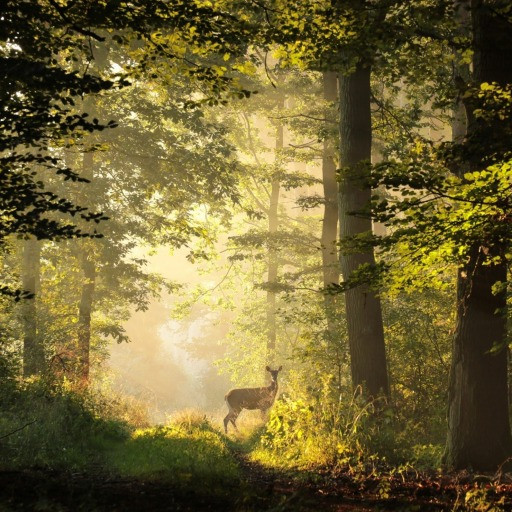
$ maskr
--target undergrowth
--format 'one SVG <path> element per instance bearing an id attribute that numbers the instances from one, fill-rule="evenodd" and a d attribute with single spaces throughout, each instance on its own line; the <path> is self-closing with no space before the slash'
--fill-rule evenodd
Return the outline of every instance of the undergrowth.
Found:
<path id="1" fill-rule="evenodd" d="M 268 422 L 261 435 L 260 443 L 252 452 L 253 459 L 268 465 L 302 469 L 325 468 L 331 471 L 349 471 L 353 473 L 373 471 L 380 467 L 413 467 L 417 469 L 434 469 L 439 467 L 442 450 L 442 445 L 428 443 L 411 435 L 411 431 L 406 428 L 399 433 L 395 411 L 390 407 L 375 403 L 364 403 L 352 397 L 335 402 L 327 399 L 314 401 L 297 393 L 293 399 L 287 396 L 281 397 L 274 405 Z"/>
<path id="2" fill-rule="evenodd" d="M 247 510 L 257 490 L 244 483 L 243 473 L 236 458 L 242 454 L 266 466 L 288 471 L 287 478 L 313 479 L 320 485 L 327 479 L 342 473 L 364 488 L 366 482 L 374 483 L 371 491 L 380 501 L 393 497 L 393 487 L 397 480 L 412 479 L 415 469 L 423 463 L 430 469 L 434 468 L 440 454 L 437 447 L 420 447 L 412 438 L 405 444 L 403 435 L 392 437 L 396 426 L 392 409 L 381 407 L 375 411 L 375 404 L 362 404 L 354 400 L 344 404 L 309 402 L 304 396 L 284 397 L 277 400 L 266 423 L 251 421 L 248 415 L 240 422 L 240 434 L 226 436 L 206 415 L 196 411 L 184 411 L 169 418 L 165 425 L 150 426 L 146 424 L 140 406 L 130 414 L 131 405 L 116 397 L 75 389 L 69 385 L 35 381 L 4 384 L 0 400 L 0 471 L 35 468 L 65 472 L 76 471 L 101 477 L 107 475 L 140 481 L 162 482 L 182 492 L 239 504 Z M 504 498 L 495 485 L 480 486 L 476 481 L 473 487 L 467 485 L 457 487 L 458 496 L 453 510 L 503 510 Z M 390 460 L 409 452 L 416 454 L 416 459 L 393 465 Z M 411 452 L 411 446 L 419 446 L 416 452 Z"/>
<path id="3" fill-rule="evenodd" d="M 91 393 L 75 391 L 68 384 L 57 384 L 40 380 L 33 380 L 3 389 L 0 401 L 0 468 L 5 469 L 14 469 L 32 467 L 48 468 L 55 470 L 77 470 L 105 464 L 107 449 L 114 443 L 128 439 L 130 427 L 127 423 L 118 419 L 115 404 Z"/>
<path id="4" fill-rule="evenodd" d="M 38 379 L 4 386 L 0 399 L 0 471 L 35 468 L 59 471 L 77 471 L 110 474 L 122 477 L 169 482 L 184 490 L 195 489 L 200 481 L 199 493 L 210 494 L 225 493 L 229 487 L 240 486 L 238 465 L 228 446 L 229 439 L 213 426 L 207 417 L 195 411 L 186 411 L 170 418 L 166 425 L 152 426 L 144 422 L 140 408 L 131 415 L 127 404 L 118 397 L 73 388 L 69 383 L 57 384 Z M 129 421 L 133 416 L 136 420 L 135 424 Z"/>
<path id="5" fill-rule="evenodd" d="M 240 486 L 239 468 L 228 446 L 228 439 L 219 432 L 204 415 L 194 411 L 187 411 L 171 418 L 168 424 L 135 430 L 128 441 L 119 445 L 110 455 L 110 467 L 119 475 L 179 483 L 181 487 L 197 487 L 197 483 L 201 481 L 201 490 L 208 492 Z"/>

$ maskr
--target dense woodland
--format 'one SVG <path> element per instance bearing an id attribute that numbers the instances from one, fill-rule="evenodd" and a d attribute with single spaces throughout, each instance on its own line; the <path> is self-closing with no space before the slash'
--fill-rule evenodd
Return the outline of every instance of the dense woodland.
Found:
<path id="1" fill-rule="evenodd" d="M 510 421 L 509 276 L 512 248 L 512 4 L 506 0 L 3 0 L 0 6 L 0 265 L 0 502 L 5 510 L 505 510 L 512 506 L 512 438 Z M 208 314 L 225 322 L 225 333 L 211 345 L 199 338 L 189 351 L 210 355 L 202 389 L 206 395 L 221 397 L 230 389 L 212 384 L 219 373 L 230 379 L 233 389 L 268 385 L 265 406 L 251 407 L 246 394 L 236 404 L 227 397 L 229 429 L 239 413 L 238 431 L 223 429 L 224 410 L 215 417 L 200 410 L 177 412 L 160 425 L 150 422 L 143 404 L 109 388 L 109 346 L 130 343 L 125 322 L 163 297 L 173 297 L 173 317 L 182 323 Z M 193 283 L 170 279 L 152 270 L 151 253 L 164 250 L 170 255 L 183 250 L 198 279 Z M 263 418 L 253 417 L 243 408 L 261 409 Z"/>

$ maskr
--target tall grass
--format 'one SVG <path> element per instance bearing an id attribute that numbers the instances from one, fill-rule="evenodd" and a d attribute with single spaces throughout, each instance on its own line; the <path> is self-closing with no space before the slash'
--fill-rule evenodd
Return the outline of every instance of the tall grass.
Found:
<path id="1" fill-rule="evenodd" d="M 228 446 L 229 441 L 204 415 L 193 411 L 187 411 L 169 418 L 168 424 L 151 427 L 144 423 L 139 405 L 132 415 L 127 404 L 116 396 L 112 397 L 74 389 L 70 386 L 36 380 L 20 383 L 0 396 L 0 452 L 0 470 L 40 468 L 64 471 L 91 471 L 131 478 L 166 481 L 182 489 L 194 489 L 200 481 L 200 492 L 218 494 L 241 484 L 237 463 Z M 135 418 L 138 425 L 128 423 L 128 418 Z"/>
<path id="2" fill-rule="evenodd" d="M 413 465 L 418 468 L 430 468 L 438 466 L 441 453 L 441 446 L 422 443 L 423 439 L 418 439 L 411 435 L 411 430 L 400 424 L 393 409 L 389 407 L 378 407 L 373 403 L 364 403 L 353 397 L 346 397 L 342 400 L 334 401 L 331 397 L 323 396 L 315 400 L 296 392 L 293 399 L 288 396 L 281 397 L 274 405 L 269 421 L 262 432 L 260 441 L 251 454 L 254 459 L 264 464 L 286 468 L 311 469 L 320 467 L 329 468 L 334 471 L 340 470 L 361 471 L 367 472 L 388 464 L 407 466 Z"/>
<path id="3" fill-rule="evenodd" d="M 13 386 L 8 390 L 4 387 L 0 404 L 0 452 L 0 469 L 17 469 L 31 467 L 39 467 L 63 470 L 83 469 L 105 463 L 105 449 L 114 442 L 121 442 L 128 437 L 129 425 L 116 418 L 114 407 L 88 393 L 75 391 L 70 386 L 37 380 L 33 380 Z"/>

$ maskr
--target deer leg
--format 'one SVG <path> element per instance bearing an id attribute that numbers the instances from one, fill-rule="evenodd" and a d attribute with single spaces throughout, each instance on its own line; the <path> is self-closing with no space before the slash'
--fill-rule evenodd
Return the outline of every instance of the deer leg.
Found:
<path id="1" fill-rule="evenodd" d="M 238 429 L 236 424 L 236 420 L 240 412 L 241 411 L 235 410 L 228 404 L 228 409 L 229 409 L 228 413 L 224 419 L 225 434 L 226 433 L 227 435 L 227 427 L 229 423 L 230 421 L 238 433 Z"/>
<path id="2" fill-rule="evenodd" d="M 236 410 L 232 410 L 230 416 L 230 420 L 236 431 L 238 432 L 238 427 L 237 429 L 236 421 L 240 413 L 240 411 Z"/>
<path id="3" fill-rule="evenodd" d="M 224 425 L 225 432 L 227 435 L 227 427 L 230 420 L 230 416 L 231 412 L 228 412 L 228 413 L 224 419 L 223 421 Z"/>

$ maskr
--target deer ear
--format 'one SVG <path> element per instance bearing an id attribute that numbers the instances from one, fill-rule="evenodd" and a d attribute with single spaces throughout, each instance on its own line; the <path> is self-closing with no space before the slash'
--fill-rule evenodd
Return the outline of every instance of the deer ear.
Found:
<path id="1" fill-rule="evenodd" d="M 282 369 L 282 365 L 281 365 L 278 370 L 279 371 L 283 370 Z"/>
<path id="2" fill-rule="evenodd" d="M 266 368 L 266 371 L 270 372 L 271 371 L 269 366 L 266 366 L 265 370 Z"/>

